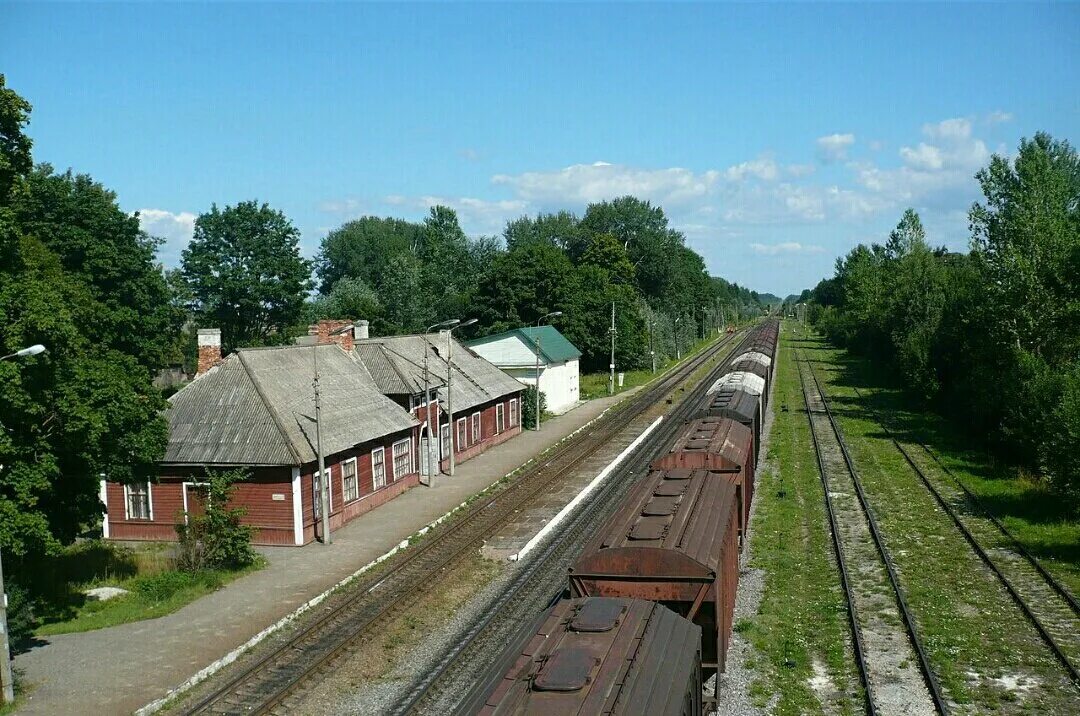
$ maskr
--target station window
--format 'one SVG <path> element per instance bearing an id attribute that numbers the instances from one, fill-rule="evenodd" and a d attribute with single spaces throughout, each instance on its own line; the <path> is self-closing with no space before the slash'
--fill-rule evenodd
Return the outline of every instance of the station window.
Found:
<path id="1" fill-rule="evenodd" d="M 403 476 L 412 472 L 412 459 L 411 440 L 407 439 L 393 444 L 392 448 L 393 452 L 393 479 L 396 480 Z"/>
<path id="2" fill-rule="evenodd" d="M 482 439 L 481 430 L 481 414 L 478 412 L 471 415 L 471 432 L 472 444 L 476 444 Z"/>
<path id="3" fill-rule="evenodd" d="M 384 448 L 380 447 L 372 451 L 371 456 L 373 483 L 373 489 L 377 490 L 385 486 L 386 482 L 385 463 L 385 452 Z"/>
<path id="4" fill-rule="evenodd" d="M 505 427 L 504 420 L 505 422 L 504 408 L 504 404 L 500 403 L 496 407 L 496 433 L 498 434 L 504 431 Z"/>
<path id="5" fill-rule="evenodd" d="M 357 474 L 357 462 L 356 458 L 352 458 L 342 463 L 343 496 L 346 503 L 353 501 L 359 498 L 359 490 Z"/>
<path id="6" fill-rule="evenodd" d="M 126 518 L 133 520 L 153 520 L 150 490 L 150 483 L 124 485 L 125 498 Z"/>

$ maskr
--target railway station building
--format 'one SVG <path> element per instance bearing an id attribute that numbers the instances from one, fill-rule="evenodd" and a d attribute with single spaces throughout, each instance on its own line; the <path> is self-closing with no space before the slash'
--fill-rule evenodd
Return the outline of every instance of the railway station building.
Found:
<path id="1" fill-rule="evenodd" d="M 320 428 L 326 479 L 330 487 L 331 531 L 447 469 L 452 441 L 456 461 L 464 461 L 520 433 L 522 385 L 446 334 L 369 338 L 366 322 L 357 322 L 355 330 L 334 336 L 332 332 L 350 322 L 322 321 L 295 346 L 241 349 L 223 358 L 218 330 L 201 329 L 197 378 L 171 397 L 168 411 L 169 439 L 157 481 L 131 486 L 102 479 L 100 498 L 106 509 L 102 530 L 106 539 L 175 541 L 177 524 L 203 509 L 207 471 L 241 469 L 249 476 L 237 484 L 233 502 L 247 511 L 243 521 L 256 528 L 254 543 L 268 545 L 304 545 L 322 536 L 313 379 L 317 359 L 321 395 Z M 452 431 L 447 420 L 448 401 L 454 413 L 456 429 Z"/>
<path id="2" fill-rule="evenodd" d="M 548 411 L 558 414 L 565 412 L 575 406 L 580 400 L 579 387 L 579 360 L 582 353 L 552 325 L 523 327 L 477 339 L 468 344 L 475 352 L 525 385 L 539 385 Z"/>

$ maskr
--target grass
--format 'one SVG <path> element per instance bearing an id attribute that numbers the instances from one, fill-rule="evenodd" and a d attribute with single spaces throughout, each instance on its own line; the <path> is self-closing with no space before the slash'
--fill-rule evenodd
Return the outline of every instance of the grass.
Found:
<path id="1" fill-rule="evenodd" d="M 39 591 L 46 595 L 36 611 L 40 625 L 34 635 L 41 637 L 59 634 L 89 631 L 131 622 L 159 617 L 171 613 L 243 575 L 262 568 L 266 564 L 263 559 L 241 570 L 203 570 L 194 574 L 175 570 L 169 546 L 162 544 L 151 544 L 134 549 L 99 541 L 88 541 L 73 545 L 41 568 L 45 576 L 38 576 Z M 87 589 L 105 586 L 120 587 L 129 593 L 103 601 L 88 599 L 84 593 Z"/>
<path id="2" fill-rule="evenodd" d="M 908 604 L 914 614 L 932 666 L 950 700 L 981 712 L 1026 713 L 1075 713 L 1080 707 L 1076 693 L 1033 629 L 994 578 L 982 564 L 889 439 L 878 421 L 884 413 L 904 424 L 907 431 L 925 423 L 928 428 L 934 417 L 903 409 L 903 396 L 874 380 L 874 373 L 867 364 L 812 338 L 803 342 L 804 355 L 813 362 L 847 442 L 885 541 L 897 567 Z M 1022 695 L 1006 688 L 996 678 L 1016 675 L 1033 679 L 1041 686 Z M 1035 509 L 1040 497 L 1027 509 Z"/>
<path id="3" fill-rule="evenodd" d="M 750 567 L 764 571 L 764 591 L 757 615 L 736 625 L 756 649 L 750 666 L 758 673 L 751 685 L 750 695 L 760 707 L 775 698 L 774 714 L 834 713 L 853 714 L 863 711 L 863 700 L 850 650 L 846 608 L 834 562 L 822 490 L 791 345 L 787 333 L 782 333 L 773 401 L 775 415 L 766 461 L 768 466 L 759 478 Z M 819 696 L 809 683 L 815 675 L 815 663 L 824 668 L 831 684 L 828 697 Z"/>
<path id="4" fill-rule="evenodd" d="M 624 371 L 624 381 L 621 387 L 616 384 L 615 394 L 617 395 L 628 390 L 644 385 L 661 376 L 673 367 L 693 356 L 715 341 L 715 336 L 708 339 L 696 342 L 685 352 L 680 360 L 667 360 L 657 365 L 657 370 L 655 374 L 649 369 Z M 608 384 L 610 376 L 609 372 L 582 374 L 579 379 L 579 393 L 582 400 L 589 400 L 608 396 Z"/>

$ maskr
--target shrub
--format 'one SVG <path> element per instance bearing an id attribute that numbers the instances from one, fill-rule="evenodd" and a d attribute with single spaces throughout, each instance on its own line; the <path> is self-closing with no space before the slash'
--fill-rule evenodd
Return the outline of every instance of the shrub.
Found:
<path id="1" fill-rule="evenodd" d="M 36 623 L 32 602 L 26 589 L 15 583 L 9 582 L 5 585 L 8 599 L 7 624 L 9 635 L 10 649 L 16 653 L 28 648 Z"/>
<path id="2" fill-rule="evenodd" d="M 242 508 L 230 508 L 229 504 L 235 483 L 246 478 L 246 474 L 241 471 L 224 472 L 211 472 L 209 476 L 203 514 L 199 515 L 187 513 L 186 524 L 178 524 L 176 528 L 179 541 L 177 562 L 180 568 L 188 572 L 195 572 L 205 568 L 218 569 L 237 569 L 251 565 L 257 558 L 251 542 L 255 529 L 240 522 L 246 511 Z"/>
<path id="3" fill-rule="evenodd" d="M 533 385 L 528 385 L 525 390 L 522 399 L 522 429 L 531 429 L 535 427 L 536 423 L 536 400 L 537 388 Z M 540 396 L 540 404 L 541 416 L 546 410 L 546 397 L 541 391 Z"/>

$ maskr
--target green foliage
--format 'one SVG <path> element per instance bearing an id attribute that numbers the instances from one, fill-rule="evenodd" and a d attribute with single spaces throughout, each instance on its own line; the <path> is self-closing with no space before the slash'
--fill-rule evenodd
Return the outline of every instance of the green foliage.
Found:
<path id="1" fill-rule="evenodd" d="M 253 564 L 258 557 L 251 544 L 255 529 L 240 522 L 246 509 L 229 506 L 236 482 L 246 479 L 246 473 L 238 471 L 209 471 L 202 502 L 203 514 L 187 513 L 185 522 L 175 525 L 178 536 L 178 566 L 185 572 L 198 572 L 205 569 L 219 569 L 236 570 Z"/>
<path id="2" fill-rule="evenodd" d="M 10 648 L 15 654 L 23 651 L 29 646 L 36 623 L 31 596 L 27 590 L 18 584 L 8 581 L 5 585 L 8 600 L 7 609 L 7 624 Z"/>
<path id="3" fill-rule="evenodd" d="M 536 410 L 537 388 L 533 385 L 527 385 L 522 398 L 522 422 L 521 424 L 524 429 L 533 429 L 536 425 Z M 540 394 L 540 409 L 541 415 L 545 414 L 547 409 L 546 402 L 546 397 L 542 391 Z"/>
<path id="4" fill-rule="evenodd" d="M 884 246 L 858 246 L 837 263 L 835 276 L 814 288 L 811 318 L 833 342 L 867 354 L 895 368 L 908 391 L 922 398 L 936 401 L 1004 456 L 1031 471 L 1040 471 L 1062 492 L 1080 492 L 1080 475 L 1074 466 L 1078 437 L 1078 392 L 1080 357 L 1080 159 L 1069 144 L 1040 133 L 1022 141 L 1014 161 L 997 155 L 977 176 L 986 199 L 969 212 L 973 235 L 970 255 L 959 255 L 929 248 L 919 217 L 909 208 Z"/>
<path id="5" fill-rule="evenodd" d="M 422 242 L 423 226 L 398 219 L 366 216 L 347 223 L 331 232 L 323 239 L 319 256 L 316 263 L 316 273 L 320 281 L 320 291 L 325 295 L 342 279 L 347 277 L 362 281 L 370 286 L 379 285 L 388 261 L 399 254 L 416 252 Z"/>
<path id="6" fill-rule="evenodd" d="M 300 256 L 299 231 L 284 214 L 256 201 L 246 201 L 220 209 L 215 205 L 196 219 L 192 241 L 182 254 L 182 274 L 193 299 L 190 308 L 200 325 L 221 328 L 223 349 L 231 350 L 237 347 L 284 342 L 304 314 L 304 296 L 311 286 L 311 264 Z"/>
<path id="7" fill-rule="evenodd" d="M 30 103 L 13 91 L 6 88 L 5 76 L 0 72 L 0 205 L 6 204 L 5 199 L 16 179 L 28 173 L 32 165 L 31 153 L 32 141 L 22 130 L 28 122 L 31 109 Z"/>
<path id="8" fill-rule="evenodd" d="M 130 584 L 131 590 L 144 600 L 150 603 L 159 603 L 167 601 L 179 592 L 200 585 L 208 587 L 212 590 L 220 587 L 222 583 L 220 576 L 211 571 L 192 572 L 188 571 L 171 571 L 136 577 Z"/>

